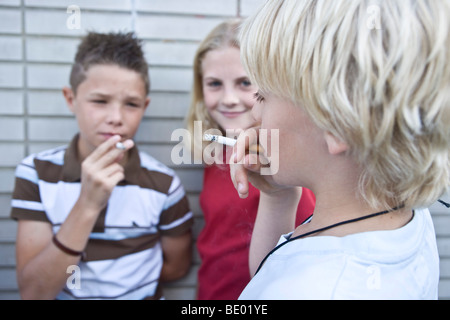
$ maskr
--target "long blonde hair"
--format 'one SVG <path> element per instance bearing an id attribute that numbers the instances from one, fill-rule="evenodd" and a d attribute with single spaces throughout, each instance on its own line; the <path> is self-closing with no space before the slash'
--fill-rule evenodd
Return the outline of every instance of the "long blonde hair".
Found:
<path id="1" fill-rule="evenodd" d="M 450 180 L 450 1 L 406 0 L 344 0 L 340 1 L 320 0 L 270 0 L 244 24 L 241 39 L 241 52 L 243 64 L 252 82 L 262 90 L 287 98 L 303 108 L 318 126 L 346 142 L 351 147 L 351 153 L 363 168 L 359 185 L 360 195 L 373 207 L 400 205 L 416 208 L 429 205 L 449 190 Z"/>
<path id="2" fill-rule="evenodd" d="M 239 48 L 238 36 L 239 32 L 239 28 L 242 22 L 243 21 L 237 18 L 225 21 L 214 28 L 201 43 L 198 48 L 195 55 L 193 67 L 193 86 L 191 96 L 191 102 L 186 119 L 186 126 L 190 133 L 192 138 L 191 145 L 191 151 L 194 151 L 194 147 L 201 148 L 202 152 L 207 143 L 203 143 L 202 141 L 197 141 L 194 144 L 194 121 L 201 121 L 202 123 L 203 132 L 212 129 L 222 130 L 221 129 L 218 124 L 212 119 L 207 110 L 204 103 L 203 84 L 202 86 L 203 79 L 202 62 L 206 54 L 210 51 L 228 47 L 232 47 Z"/>

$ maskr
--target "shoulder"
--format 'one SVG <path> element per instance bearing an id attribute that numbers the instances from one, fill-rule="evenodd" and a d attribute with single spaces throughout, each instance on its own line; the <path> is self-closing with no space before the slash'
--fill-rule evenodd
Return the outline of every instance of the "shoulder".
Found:
<path id="1" fill-rule="evenodd" d="M 62 146 L 56 148 L 50 149 L 36 153 L 30 155 L 23 159 L 19 165 L 27 165 L 35 168 L 35 162 L 49 162 L 58 165 L 64 165 L 64 156 L 68 146 Z"/>
<path id="2" fill-rule="evenodd" d="M 141 165 L 141 172 L 142 174 L 140 178 L 141 182 L 141 186 L 152 189 L 154 189 L 166 194 L 170 194 L 176 190 L 182 187 L 181 181 L 175 171 L 154 158 L 148 154 L 144 152 L 140 151 L 139 154 Z"/>
<path id="3" fill-rule="evenodd" d="M 407 225 L 397 230 L 372 232 L 342 237 L 314 237 L 298 240 L 286 245 L 272 255 L 252 281 L 248 292 L 258 295 L 265 299 L 408 299 L 435 299 L 439 277 L 439 264 L 436 246 L 428 210 L 416 210 L 414 219 Z"/>
<path id="4" fill-rule="evenodd" d="M 139 151 L 139 155 L 141 163 L 141 168 L 145 169 L 145 170 L 157 172 L 168 175 L 169 176 L 174 176 L 176 175 L 174 170 L 165 165 L 147 153 L 142 151 Z"/>
<path id="5" fill-rule="evenodd" d="M 37 183 L 38 181 L 39 172 L 45 167 L 49 165 L 58 166 L 62 166 L 64 162 L 64 156 L 67 146 L 63 146 L 47 150 L 37 153 L 32 154 L 24 158 L 21 162 L 16 168 L 16 172 L 15 173 L 16 177 L 31 181 L 32 182 Z"/>
<path id="6" fill-rule="evenodd" d="M 278 254 L 269 258 L 264 264 L 260 271 L 254 276 L 241 295 L 240 299 L 284 300 L 325 299 L 325 300 L 332 299 L 333 291 L 340 277 L 343 267 L 345 263 L 341 257 L 322 256 L 320 260 L 315 253 L 298 256 L 287 254 Z"/>

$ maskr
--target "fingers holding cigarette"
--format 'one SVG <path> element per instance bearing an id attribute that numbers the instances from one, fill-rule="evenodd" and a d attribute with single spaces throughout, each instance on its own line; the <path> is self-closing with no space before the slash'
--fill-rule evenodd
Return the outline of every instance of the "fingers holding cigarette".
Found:
<path id="1" fill-rule="evenodd" d="M 104 142 L 99 146 L 82 162 L 81 169 L 81 190 L 80 197 L 84 205 L 100 210 L 105 207 L 112 191 L 115 186 L 125 177 L 124 168 L 120 162 L 126 154 L 126 152 L 134 146 L 134 142 L 130 140 L 121 141 L 121 136 L 116 135 L 112 137 Z"/>
<path id="2" fill-rule="evenodd" d="M 233 153 L 230 158 L 230 175 L 235 188 L 241 198 L 246 198 L 249 194 L 249 182 L 263 193 L 270 194 L 274 194 L 285 188 L 277 183 L 275 177 L 277 166 L 279 165 L 276 160 L 272 163 L 272 157 L 268 157 L 267 152 L 260 144 L 259 138 L 260 130 L 252 128 L 239 135 L 237 140 L 221 136 L 205 135 L 204 140 L 216 142 L 224 145 L 233 146 Z M 271 143 L 269 152 L 273 152 L 274 147 Z"/>
<path id="3" fill-rule="evenodd" d="M 91 154 L 86 160 L 92 163 L 95 163 L 99 168 L 103 168 L 108 165 L 115 162 L 119 162 L 123 157 L 126 151 L 130 150 L 134 145 L 134 141 L 130 140 L 121 141 L 121 137 L 118 135 L 116 135 L 107 140 L 94 150 Z"/>
<path id="4" fill-rule="evenodd" d="M 244 198 L 248 197 L 249 191 L 249 183 L 251 179 L 253 184 L 258 179 L 262 165 L 260 157 L 264 157 L 264 150 L 258 142 L 259 138 L 258 137 L 259 130 L 251 130 L 249 135 L 248 133 L 240 135 L 237 140 L 226 137 L 206 134 L 203 140 L 215 142 L 233 147 L 233 154 L 230 159 L 230 173 L 232 181 L 240 197 Z"/>
<path id="5" fill-rule="evenodd" d="M 134 146 L 134 142 L 130 139 L 129 140 L 121 141 L 116 142 L 113 149 L 112 147 L 110 150 L 111 154 L 112 159 L 113 157 L 113 162 L 118 163 L 123 159 L 127 151 L 133 147 Z"/>
<path id="6" fill-rule="evenodd" d="M 115 145 L 116 148 L 123 151 L 127 150 L 127 147 L 123 144 L 125 143 L 119 142 L 118 141 Z"/>

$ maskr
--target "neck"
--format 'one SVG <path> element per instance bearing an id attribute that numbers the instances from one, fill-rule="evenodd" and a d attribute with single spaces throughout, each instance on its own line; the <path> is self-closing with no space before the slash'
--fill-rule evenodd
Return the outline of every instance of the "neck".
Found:
<path id="1" fill-rule="evenodd" d="M 299 235 L 346 221 L 350 221 L 371 215 L 380 212 L 386 211 L 386 208 L 373 208 L 366 203 L 358 193 L 360 177 L 362 170 L 358 164 L 348 155 L 344 154 L 340 154 L 339 156 L 325 157 L 324 163 L 320 165 L 321 170 L 312 182 L 310 188 L 316 196 L 316 204 L 313 216 L 311 222 L 306 225 L 301 226 L 295 231 L 294 236 Z M 405 225 L 411 220 L 412 214 L 411 208 L 402 208 L 385 214 L 342 225 L 314 235 L 343 236 L 356 233 L 381 230 L 392 230 L 397 229 Z"/>
<path id="2" fill-rule="evenodd" d="M 391 208 L 387 210 L 384 208 L 372 208 L 362 202 L 362 200 L 354 199 L 346 204 L 335 205 L 333 206 L 326 205 L 318 198 L 316 198 L 316 207 L 314 214 L 310 223 L 297 228 L 293 237 L 338 224 L 337 226 L 311 235 L 312 236 L 333 236 L 342 237 L 347 235 L 371 231 L 394 230 L 405 226 L 412 218 L 412 209 L 403 207 L 399 208 Z"/>

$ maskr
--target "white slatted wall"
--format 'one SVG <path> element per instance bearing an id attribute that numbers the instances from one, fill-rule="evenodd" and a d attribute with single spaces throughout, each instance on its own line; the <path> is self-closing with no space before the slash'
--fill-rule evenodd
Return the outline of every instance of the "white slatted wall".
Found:
<path id="1" fill-rule="evenodd" d="M 107 32 L 112 31 L 134 31 L 145 41 L 145 50 L 150 66 L 152 102 L 136 139 L 141 148 L 176 170 L 188 192 L 190 201 L 196 217 L 195 234 L 198 234 L 203 225 L 202 214 L 198 204 L 198 196 L 202 186 L 202 168 L 193 166 L 174 166 L 170 158 L 170 153 L 176 142 L 170 142 L 173 129 L 184 127 L 183 119 L 189 104 L 189 97 L 192 80 L 192 58 L 199 42 L 212 28 L 225 19 L 237 16 L 248 16 L 264 1 L 262 0 L 42 0 L 0 0 L 0 299 L 19 299 L 15 273 L 15 245 L 16 223 L 9 218 L 11 192 L 13 188 L 15 166 L 29 154 L 68 143 L 77 130 L 75 119 L 66 108 L 61 92 L 62 86 L 67 85 L 70 67 L 80 37 L 88 30 Z M 450 298 L 450 214 L 437 205 L 434 212 L 441 256 L 441 277 L 440 298 Z M 166 286 L 165 293 L 167 299 L 193 299 L 195 295 L 196 278 L 199 262 L 198 254 L 194 253 L 194 266 L 186 278 Z M 67 9 L 70 5 L 78 5 L 81 11 L 80 29 L 69 29 L 66 23 L 71 14 Z"/>

